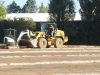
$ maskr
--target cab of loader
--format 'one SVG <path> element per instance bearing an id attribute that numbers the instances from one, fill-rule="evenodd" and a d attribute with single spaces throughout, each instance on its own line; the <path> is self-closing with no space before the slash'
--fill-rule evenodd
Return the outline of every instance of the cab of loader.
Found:
<path id="1" fill-rule="evenodd" d="M 57 32 L 57 28 L 58 29 L 56 24 L 54 23 L 42 23 L 41 26 L 41 32 L 45 32 L 45 37 L 53 37 Z M 51 36 L 51 35 L 52 35 L 53 36 Z"/>

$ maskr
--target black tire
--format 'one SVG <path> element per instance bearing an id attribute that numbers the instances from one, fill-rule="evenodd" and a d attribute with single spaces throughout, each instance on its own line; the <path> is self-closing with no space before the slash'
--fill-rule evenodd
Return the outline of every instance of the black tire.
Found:
<path id="1" fill-rule="evenodd" d="M 6 38 L 4 44 L 8 45 L 7 44 L 8 40 Z"/>
<path id="2" fill-rule="evenodd" d="M 8 49 L 8 44 L 7 46 L 8 41 L 6 37 L 4 44 L 5 44 L 5 49 Z"/>
<path id="3" fill-rule="evenodd" d="M 57 48 L 62 48 L 63 44 L 63 40 L 61 38 L 57 38 L 54 43 L 54 47 Z"/>
<path id="4" fill-rule="evenodd" d="M 52 46 L 48 44 L 48 39 L 47 41 L 47 47 L 45 48 L 50 48 Z"/>
<path id="5" fill-rule="evenodd" d="M 50 48 L 51 46 L 52 45 L 47 45 L 46 49 L 47 48 Z"/>
<path id="6" fill-rule="evenodd" d="M 41 48 L 46 48 L 47 46 L 47 40 L 44 38 L 40 38 L 38 41 L 38 47 Z"/>

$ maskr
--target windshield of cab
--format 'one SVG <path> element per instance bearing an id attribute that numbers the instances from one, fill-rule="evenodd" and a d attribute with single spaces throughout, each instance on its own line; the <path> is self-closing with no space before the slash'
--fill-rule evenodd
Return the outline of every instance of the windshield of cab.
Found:
<path id="1" fill-rule="evenodd" d="M 41 26 L 41 31 L 44 32 L 49 29 L 50 26 L 52 25 L 54 29 L 54 31 L 57 30 L 57 25 L 55 24 L 50 24 L 42 23 Z"/>
<path id="2" fill-rule="evenodd" d="M 9 37 L 15 39 L 16 37 L 16 31 L 13 29 L 5 29 L 5 37 Z"/>
<path id="3" fill-rule="evenodd" d="M 41 31 L 44 32 L 45 32 L 46 28 L 46 24 L 44 23 L 42 23 L 41 26 Z"/>

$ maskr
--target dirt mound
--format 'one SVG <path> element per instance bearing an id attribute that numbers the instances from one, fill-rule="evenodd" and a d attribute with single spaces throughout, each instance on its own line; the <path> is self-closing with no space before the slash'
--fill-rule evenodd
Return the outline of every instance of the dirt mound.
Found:
<path id="1" fill-rule="evenodd" d="M 4 44 L 0 44 L 0 49 L 5 49 L 5 45 Z"/>

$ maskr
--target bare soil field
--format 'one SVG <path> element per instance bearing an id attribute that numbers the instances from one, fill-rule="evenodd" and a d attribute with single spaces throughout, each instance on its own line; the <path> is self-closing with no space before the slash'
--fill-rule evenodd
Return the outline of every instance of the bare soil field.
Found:
<path id="1" fill-rule="evenodd" d="M 39 48 L 33 49 L 14 49 L 10 50 L 6 49 L 0 49 L 0 75 L 100 75 L 100 46 L 83 46 L 85 45 L 78 46 L 72 45 L 68 45 L 66 46 L 65 46 L 61 49 L 57 49 L 50 47 L 52 48 L 46 49 L 37 49 Z"/>

